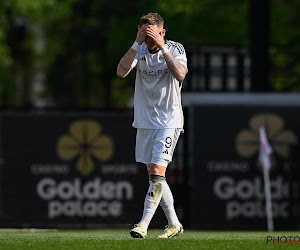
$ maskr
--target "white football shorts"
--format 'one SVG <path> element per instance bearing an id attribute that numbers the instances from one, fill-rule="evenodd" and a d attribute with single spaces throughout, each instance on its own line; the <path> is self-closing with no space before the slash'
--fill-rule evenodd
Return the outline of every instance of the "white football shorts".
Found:
<path id="1" fill-rule="evenodd" d="M 171 163 L 174 150 L 178 140 L 180 133 L 183 130 L 179 128 L 161 129 L 143 129 L 137 128 L 136 145 L 136 161 L 146 164 L 149 170 L 150 163 L 155 164 L 160 166 L 167 167 Z"/>

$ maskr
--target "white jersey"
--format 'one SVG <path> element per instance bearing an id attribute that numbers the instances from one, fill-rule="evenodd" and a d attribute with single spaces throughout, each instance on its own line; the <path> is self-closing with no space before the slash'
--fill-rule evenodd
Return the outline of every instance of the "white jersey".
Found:
<path id="1" fill-rule="evenodd" d="M 169 71 L 161 50 L 153 54 L 150 53 L 146 45 L 142 44 L 139 48 L 135 58 L 131 66 L 132 68 L 137 67 L 135 86 L 134 103 L 134 118 L 133 127 L 137 128 L 150 129 L 177 128 L 183 128 L 183 114 L 181 104 L 181 88 L 182 82 L 179 82 Z M 178 62 L 182 64 L 187 68 L 187 57 L 183 46 L 179 43 L 170 40 L 166 40 L 166 44 L 170 52 Z"/>

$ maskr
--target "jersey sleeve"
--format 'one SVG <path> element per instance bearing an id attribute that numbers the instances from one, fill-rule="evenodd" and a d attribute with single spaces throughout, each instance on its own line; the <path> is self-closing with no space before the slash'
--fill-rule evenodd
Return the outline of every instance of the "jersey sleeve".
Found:
<path id="1" fill-rule="evenodd" d="M 131 65 L 132 70 L 134 67 L 136 67 L 138 60 L 138 53 L 137 53 Z"/>
<path id="2" fill-rule="evenodd" d="M 140 46 L 138 51 L 137 52 L 133 61 L 131 65 L 132 70 L 134 67 L 136 67 L 137 64 L 139 60 L 139 56 L 141 52 L 140 51 L 141 46 Z"/>
<path id="3" fill-rule="evenodd" d="M 167 45 L 168 43 L 170 49 L 169 49 L 172 54 L 177 61 L 182 64 L 187 68 L 187 58 L 185 50 L 182 44 L 178 43 L 179 42 L 175 42 L 169 43 L 167 41 Z"/>

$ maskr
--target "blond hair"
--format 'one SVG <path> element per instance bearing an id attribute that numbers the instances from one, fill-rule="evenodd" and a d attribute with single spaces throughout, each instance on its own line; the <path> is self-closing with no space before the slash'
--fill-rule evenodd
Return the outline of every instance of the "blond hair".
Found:
<path id="1" fill-rule="evenodd" d="M 163 27 L 164 23 L 164 21 L 162 17 L 157 13 L 148 13 L 148 14 L 141 17 L 140 24 L 141 26 L 148 23 L 148 24 L 153 25 L 157 25 L 159 27 Z"/>

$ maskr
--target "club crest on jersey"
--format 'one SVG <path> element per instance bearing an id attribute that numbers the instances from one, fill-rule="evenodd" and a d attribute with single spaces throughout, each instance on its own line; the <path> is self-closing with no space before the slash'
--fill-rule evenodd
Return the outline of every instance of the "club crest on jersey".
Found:
<path id="1" fill-rule="evenodd" d="M 146 61 L 145 55 L 144 57 L 140 58 L 141 61 Z"/>

